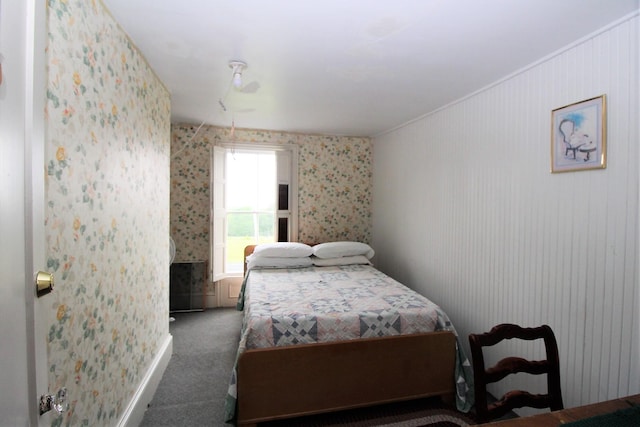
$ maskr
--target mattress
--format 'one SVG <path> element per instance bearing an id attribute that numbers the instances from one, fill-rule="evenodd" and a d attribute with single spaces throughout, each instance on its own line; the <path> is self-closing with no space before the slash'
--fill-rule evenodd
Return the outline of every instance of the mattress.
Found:
<path id="1" fill-rule="evenodd" d="M 238 358 L 246 349 L 252 349 L 349 340 L 448 330 L 456 333 L 447 315 L 433 302 L 369 265 L 319 266 L 290 269 L 253 269 L 245 276 L 237 308 L 245 311 L 238 353 Z M 470 365 L 458 342 L 456 368 L 459 409 L 468 411 L 470 393 L 472 389 Z M 233 419 L 236 396 L 236 372 L 234 367 L 230 383 L 227 404 L 227 419 Z"/>

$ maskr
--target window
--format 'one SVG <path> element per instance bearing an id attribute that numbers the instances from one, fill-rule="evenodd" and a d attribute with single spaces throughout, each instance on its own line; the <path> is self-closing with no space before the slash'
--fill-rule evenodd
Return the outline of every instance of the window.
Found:
<path id="1" fill-rule="evenodd" d="M 297 239 L 297 150 L 295 146 L 246 145 L 234 144 L 214 147 L 212 158 L 212 207 L 211 211 L 212 275 L 214 282 L 225 277 L 243 275 L 243 250 L 246 245 L 278 241 L 288 241 Z"/>

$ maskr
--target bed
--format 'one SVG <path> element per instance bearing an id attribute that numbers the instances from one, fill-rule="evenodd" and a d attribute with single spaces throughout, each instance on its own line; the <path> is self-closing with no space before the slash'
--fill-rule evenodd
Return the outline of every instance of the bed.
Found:
<path id="1" fill-rule="evenodd" d="M 472 407 L 472 375 L 469 362 L 459 344 L 455 330 L 447 316 L 437 305 L 374 268 L 366 256 L 320 259 L 312 254 L 309 262 L 303 256 L 301 265 L 286 264 L 283 268 L 266 268 L 258 263 L 245 272 L 238 308 L 244 312 L 240 343 L 226 401 L 226 421 L 239 425 L 255 425 L 260 422 L 440 395 L 445 401 L 454 402 L 459 410 L 466 412 Z M 245 248 L 245 259 L 251 259 L 255 246 Z"/>

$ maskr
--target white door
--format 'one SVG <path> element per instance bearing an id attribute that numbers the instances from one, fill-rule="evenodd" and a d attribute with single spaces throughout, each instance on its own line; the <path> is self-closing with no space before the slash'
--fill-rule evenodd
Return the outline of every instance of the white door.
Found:
<path id="1" fill-rule="evenodd" d="M 38 0 L 17 1 L 13 0 L 0 0 L 0 46 L 2 78 L 0 85 L 0 341 L 0 426 L 27 426 L 50 425 L 50 415 L 40 417 L 38 411 L 38 397 L 47 392 L 46 328 L 49 308 L 46 303 L 47 296 L 35 298 L 34 272 L 45 268 L 44 225 L 44 153 L 45 39 L 45 2 Z"/>

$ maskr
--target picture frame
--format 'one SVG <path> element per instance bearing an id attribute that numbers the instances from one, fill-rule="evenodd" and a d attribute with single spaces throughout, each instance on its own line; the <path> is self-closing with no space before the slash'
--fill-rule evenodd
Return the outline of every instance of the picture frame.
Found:
<path id="1" fill-rule="evenodd" d="M 606 168 L 606 95 L 599 96 L 571 104 L 552 110 L 551 121 L 551 172 L 554 173 L 587 170 Z"/>

